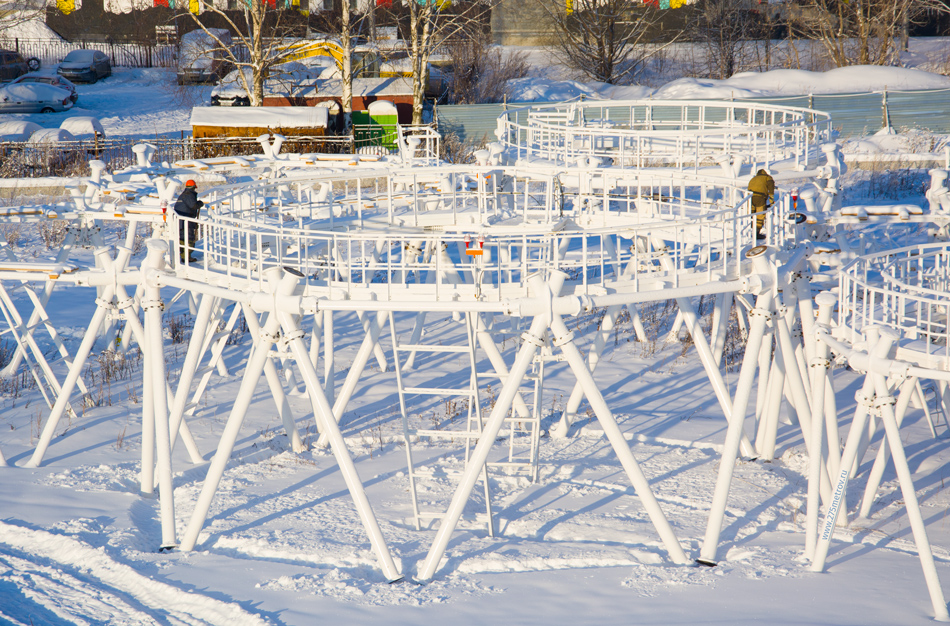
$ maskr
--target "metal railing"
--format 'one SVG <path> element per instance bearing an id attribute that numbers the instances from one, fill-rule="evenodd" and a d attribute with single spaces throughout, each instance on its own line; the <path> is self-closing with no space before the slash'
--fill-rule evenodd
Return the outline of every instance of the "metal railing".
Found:
<path id="1" fill-rule="evenodd" d="M 929 364 L 950 370 L 950 324 L 947 319 L 950 312 L 950 243 L 942 243 L 907 247 L 858 258 L 843 268 L 839 277 L 839 310 L 838 327 L 852 344 L 859 342 L 862 330 L 873 325 L 889 327 L 901 333 L 903 340 L 900 350 L 904 358 L 913 357 L 929 359 Z"/>
<path id="2" fill-rule="evenodd" d="M 206 215 L 197 221 L 204 233 L 195 248 L 205 254 L 194 263 L 186 262 L 189 276 L 223 285 L 263 288 L 263 271 L 271 267 L 290 267 L 302 273 L 309 294 L 364 300 L 498 301 L 526 296 L 528 275 L 559 268 L 570 276 L 569 285 L 577 295 L 698 285 L 740 276 L 744 251 L 757 244 L 752 219 L 747 211 L 748 196 L 740 187 L 719 186 L 719 202 L 708 202 L 714 183 L 697 184 L 669 172 L 665 181 L 655 178 L 622 181 L 610 178 L 601 190 L 564 185 L 557 174 L 511 168 L 461 166 L 321 175 L 216 188 L 206 199 Z M 782 199 L 772 211 L 776 245 L 782 245 L 787 202 Z"/>
<path id="3" fill-rule="evenodd" d="M 623 102 L 581 102 L 525 107 L 507 111 L 499 118 L 496 134 L 502 143 L 517 151 L 519 157 L 536 157 L 572 164 L 582 157 L 610 158 L 614 166 L 637 169 L 659 165 L 684 169 L 716 164 L 725 154 L 750 160 L 754 166 L 770 166 L 777 161 L 789 161 L 802 170 L 817 163 L 818 145 L 832 139 L 831 119 L 826 113 L 809 109 L 733 102 L 640 100 Z"/>

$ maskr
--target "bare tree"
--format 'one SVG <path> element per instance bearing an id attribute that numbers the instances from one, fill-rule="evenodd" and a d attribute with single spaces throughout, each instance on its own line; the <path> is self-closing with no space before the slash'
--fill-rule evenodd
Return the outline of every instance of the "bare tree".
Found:
<path id="1" fill-rule="evenodd" d="M 666 41 L 663 45 L 655 45 L 660 35 L 658 24 L 661 12 L 654 4 L 644 4 L 642 0 L 574 0 L 566 6 L 564 0 L 538 0 L 553 23 L 558 42 L 551 47 L 553 53 L 562 63 L 594 80 L 614 84 L 628 83 L 636 78 L 649 58 L 677 39 L 679 33 L 664 33 Z"/>
<path id="2" fill-rule="evenodd" d="M 471 35 L 488 17 L 492 0 L 471 0 L 453 3 L 446 0 L 408 0 L 408 28 L 404 30 L 408 35 L 407 50 L 412 71 L 413 113 L 412 124 L 421 124 L 426 90 L 429 80 L 429 62 L 435 52 L 443 48 L 447 42 L 466 34 Z"/>
<path id="3" fill-rule="evenodd" d="M 867 65 L 871 64 L 882 65 L 892 64 L 898 61 L 899 50 L 894 39 L 914 25 L 921 24 L 927 17 L 940 12 L 950 12 L 947 0 L 797 0 L 790 9 L 789 24 L 794 34 L 820 41 L 831 60 L 838 67 L 856 64 Z"/>
<path id="4" fill-rule="evenodd" d="M 266 0 L 240 0 L 240 10 L 226 10 L 208 2 L 202 2 L 203 13 L 213 13 L 217 21 L 223 22 L 234 37 L 234 46 L 222 41 L 200 16 L 191 12 L 187 13 L 215 44 L 214 51 L 219 52 L 233 65 L 241 70 L 238 74 L 241 84 L 248 94 L 251 106 L 263 105 L 264 82 L 275 66 L 284 62 L 296 54 L 296 50 L 287 44 L 293 39 L 293 27 L 285 21 L 286 14 L 292 12 L 278 9 Z"/>
<path id="5" fill-rule="evenodd" d="M 751 40 L 756 33 L 756 24 L 747 2 L 740 0 L 700 0 L 696 8 L 694 20 L 690 26 L 691 37 L 700 44 L 704 51 L 708 76 L 726 80 L 739 70 L 746 54 L 746 48 L 754 44 Z"/>
<path id="6" fill-rule="evenodd" d="M 0 37 L 14 37 L 16 27 L 26 22 L 36 19 L 42 21 L 45 15 L 46 3 L 38 0 L 0 0 Z"/>
<path id="7" fill-rule="evenodd" d="M 470 38 L 457 40 L 447 45 L 452 64 L 447 96 L 449 104 L 474 104 L 500 102 L 509 93 L 508 80 L 527 76 L 528 70 L 526 53 L 512 52 L 504 52 L 499 48 L 490 45 L 489 36 L 483 33 L 478 33 Z"/>

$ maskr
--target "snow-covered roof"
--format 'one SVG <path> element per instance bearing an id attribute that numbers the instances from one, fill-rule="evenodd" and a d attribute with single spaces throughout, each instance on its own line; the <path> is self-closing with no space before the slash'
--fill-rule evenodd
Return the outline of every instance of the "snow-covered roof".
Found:
<path id="1" fill-rule="evenodd" d="M 192 109 L 191 126 L 285 128 L 325 128 L 328 123 L 328 110 L 322 107 L 287 107 L 196 107 Z"/>
<path id="2" fill-rule="evenodd" d="M 387 78 L 359 78 L 352 81 L 352 97 L 377 96 L 412 96 L 411 78 L 395 77 Z M 331 80 L 318 80 L 311 84 L 303 86 L 293 94 L 298 97 L 311 97 L 324 95 L 333 96 L 342 96 L 342 81 L 335 79 Z"/>

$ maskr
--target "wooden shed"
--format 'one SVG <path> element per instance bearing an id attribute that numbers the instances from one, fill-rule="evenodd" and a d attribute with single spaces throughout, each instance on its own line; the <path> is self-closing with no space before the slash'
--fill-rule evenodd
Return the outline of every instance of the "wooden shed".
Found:
<path id="1" fill-rule="evenodd" d="M 192 131 L 195 138 L 257 137 L 264 134 L 277 133 L 287 136 L 322 136 L 326 134 L 329 115 L 327 109 L 322 107 L 269 106 L 265 107 L 197 107 L 193 108 L 191 118 Z"/>

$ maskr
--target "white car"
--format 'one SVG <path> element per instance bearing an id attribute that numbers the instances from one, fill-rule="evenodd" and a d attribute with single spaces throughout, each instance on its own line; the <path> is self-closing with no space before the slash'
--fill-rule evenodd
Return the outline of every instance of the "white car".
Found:
<path id="1" fill-rule="evenodd" d="M 264 82 L 264 96 L 291 95 L 295 88 L 305 81 L 316 80 L 326 69 L 322 64 L 314 67 L 299 62 L 288 62 L 272 67 L 269 77 Z M 244 67 L 231 72 L 211 91 L 211 106 L 250 106 L 250 99 L 243 83 L 240 78 L 240 72 L 243 72 L 250 86 L 252 79 L 252 73 L 250 68 Z"/>
<path id="2" fill-rule="evenodd" d="M 75 105 L 78 99 L 76 86 L 67 79 L 61 76 L 54 74 L 32 72 L 23 75 L 13 80 L 10 84 L 25 84 L 32 83 L 45 84 L 60 88 L 70 92 L 72 101 Z"/>
<path id="3" fill-rule="evenodd" d="M 6 85 L 0 89 L 0 113 L 48 113 L 64 111 L 70 109 L 73 105 L 70 92 L 54 86 L 41 83 L 22 83 Z"/>

